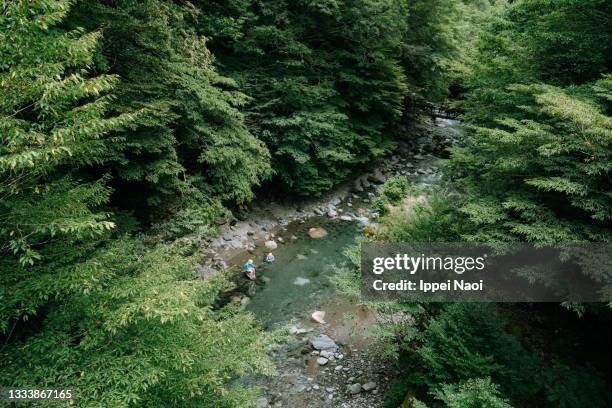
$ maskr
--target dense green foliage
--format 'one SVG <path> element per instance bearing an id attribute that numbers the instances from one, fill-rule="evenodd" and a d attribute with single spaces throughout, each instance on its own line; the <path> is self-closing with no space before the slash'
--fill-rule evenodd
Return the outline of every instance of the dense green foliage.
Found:
<path id="1" fill-rule="evenodd" d="M 263 348 L 271 341 L 256 328 L 252 316 L 228 310 L 214 312 L 210 309 L 217 292 L 226 285 L 223 275 L 207 281 L 196 278 L 192 270 L 196 261 L 189 246 L 156 243 L 152 238 L 129 237 L 126 233 L 134 223 L 124 216 L 114 216 L 107 210 L 111 189 L 107 186 L 116 162 L 126 163 L 117 152 L 126 152 L 130 136 L 140 134 L 142 123 L 150 119 L 151 106 L 129 104 L 124 109 L 122 99 L 111 93 L 117 86 L 118 76 L 93 72 L 101 33 L 58 28 L 70 8 L 69 1 L 2 2 L 0 48 L 0 127 L 3 133 L 0 148 L 0 214 L 1 282 L 0 325 L 3 335 L 0 382 L 6 386 L 73 387 L 80 406 L 243 406 L 251 391 L 228 384 L 228 379 L 250 372 L 271 372 L 271 367 Z M 241 168 L 217 152 L 206 161 L 232 167 L 232 172 Z M 229 182 L 217 192 L 222 200 L 224 189 L 252 183 L 254 179 L 233 181 L 224 177 Z M 251 145 L 261 147 L 240 124 L 243 136 L 252 138 Z M 228 142 L 247 149 L 245 142 Z M 234 112 L 235 120 L 240 123 L 240 113 Z M 248 198 L 246 186 L 241 192 Z"/>
<path id="2" fill-rule="evenodd" d="M 609 173 L 612 168 L 612 122 L 609 115 L 612 96 L 612 81 L 609 77 L 612 33 L 609 25 L 610 3 L 603 1 L 533 1 L 517 1 L 491 19 L 490 27 L 481 35 L 472 73 L 466 82 L 469 91 L 464 106 L 467 118 L 475 128 L 465 147 L 456 148 L 453 154 L 451 172 L 466 192 L 467 202 L 462 209 L 474 229 L 465 238 L 484 242 L 492 240 L 522 240 L 536 242 L 590 241 L 609 241 L 612 202 Z"/>
<path id="3" fill-rule="evenodd" d="M 229 282 L 223 271 L 205 281 L 194 273 L 201 244 L 210 239 L 234 206 L 248 204 L 259 187 L 304 196 L 318 195 L 392 150 L 415 115 L 416 100 L 440 100 L 452 94 L 470 127 L 466 142 L 453 149 L 446 177 L 452 184 L 434 191 L 412 187 L 405 178 L 390 178 L 372 204 L 382 215 L 375 238 L 398 242 L 442 240 L 559 242 L 611 240 L 612 98 L 612 3 L 605 0 L 221 0 L 215 1 L 129 0 L 0 0 L 0 382 L 1 386 L 76 388 L 76 406 L 250 407 L 256 390 L 241 386 L 241 376 L 274 373 L 265 351 L 274 339 L 259 329 L 253 316 L 230 304 L 218 310 L 215 300 Z M 370 304 L 379 311 L 385 353 L 396 358 L 398 374 L 385 400 L 393 407 L 409 400 L 416 407 L 603 407 L 612 405 L 607 379 L 611 368 L 594 356 L 608 352 L 591 346 L 609 324 L 609 311 L 595 305 L 577 307 L 585 315 L 581 321 L 573 311 L 536 306 Z M 335 277 L 353 297 L 359 298 L 358 250 L 349 251 L 350 264 Z"/>
<path id="4" fill-rule="evenodd" d="M 95 61 L 97 70 L 117 74 L 122 80 L 116 90 L 117 98 L 112 111 L 120 112 L 144 109 L 146 113 L 125 132 L 117 134 L 119 142 L 114 144 L 109 165 L 125 185 L 120 192 L 135 187 L 143 191 L 148 204 L 157 204 L 178 194 L 188 194 L 193 185 L 210 199 L 217 199 L 244 202 L 253 198 L 251 187 L 270 175 L 268 150 L 247 129 L 241 109 L 248 100 L 245 94 L 237 90 L 234 80 L 219 75 L 213 67 L 214 58 L 206 47 L 206 40 L 195 32 L 194 26 L 197 13 L 192 7 L 180 6 L 164 0 L 133 1 L 126 0 L 104 4 L 97 1 L 81 1 L 75 8 L 69 23 L 92 30 L 102 29 L 105 35 Z"/>
<path id="5" fill-rule="evenodd" d="M 227 9 L 243 11 L 233 17 L 239 31 L 215 37 L 216 33 L 212 33 L 213 44 L 224 71 L 237 79 L 253 101 L 247 111 L 256 136 L 265 141 L 271 152 L 276 173 L 285 186 L 295 192 L 305 195 L 321 192 L 345 178 L 352 168 L 386 152 L 393 146 L 389 128 L 400 118 L 406 85 L 404 75 L 398 60 L 405 23 L 406 6 L 402 2 L 393 0 L 325 1 L 297 1 L 276 0 L 263 2 L 228 2 L 221 12 Z M 248 3 L 250 7 L 238 7 L 243 3 Z"/>

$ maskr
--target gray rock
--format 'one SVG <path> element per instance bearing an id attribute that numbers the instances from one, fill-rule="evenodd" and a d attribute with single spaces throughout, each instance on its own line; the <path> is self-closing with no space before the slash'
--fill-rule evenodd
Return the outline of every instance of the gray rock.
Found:
<path id="1" fill-rule="evenodd" d="M 325 350 L 335 352 L 339 349 L 337 345 L 331 338 L 324 334 L 321 334 L 311 340 L 312 347 L 318 350 Z"/>
<path id="2" fill-rule="evenodd" d="M 336 388 L 334 387 L 326 387 L 325 390 L 327 393 L 331 394 L 336 392 Z"/>
<path id="3" fill-rule="evenodd" d="M 347 215 L 343 215 L 339 217 L 341 220 L 346 221 L 351 221 L 354 219 L 351 216 Z"/>
<path id="4" fill-rule="evenodd" d="M 368 382 L 364 384 L 363 383 L 362 387 L 364 391 L 369 391 L 373 390 L 378 387 L 377 386 L 375 382 Z"/>
<path id="5" fill-rule="evenodd" d="M 319 357 L 317 360 L 317 364 L 322 366 L 327 364 L 329 360 L 327 358 L 323 357 Z"/>
<path id="6" fill-rule="evenodd" d="M 358 192 L 363 192 L 364 190 L 362 183 L 360 178 L 359 178 L 354 181 L 353 189 Z"/>
<path id="7" fill-rule="evenodd" d="M 361 384 L 357 383 L 353 384 L 350 384 L 347 388 L 347 390 L 349 393 L 354 395 L 360 393 L 362 388 Z"/>
<path id="8" fill-rule="evenodd" d="M 370 180 L 374 181 L 373 182 L 381 184 L 385 182 L 385 178 L 381 170 L 380 169 L 376 169 L 373 174 L 370 175 Z"/>
<path id="9" fill-rule="evenodd" d="M 328 216 L 331 217 L 335 217 L 339 214 L 338 213 L 335 209 L 329 209 L 327 213 Z"/>
<path id="10" fill-rule="evenodd" d="M 272 240 L 268 240 L 270 241 L 266 241 L 265 244 L 264 244 L 267 249 L 272 250 L 276 249 L 278 246 L 276 242 Z"/>
<path id="11" fill-rule="evenodd" d="M 340 371 L 344 368 L 343 367 L 342 365 L 338 365 L 333 369 L 336 371 Z"/>
<path id="12" fill-rule="evenodd" d="M 307 386 L 303 384 L 296 384 L 293 389 L 294 392 L 296 393 L 300 393 L 306 390 Z"/>
<path id="13" fill-rule="evenodd" d="M 311 387 L 315 390 L 319 390 L 320 388 L 321 387 L 317 384 L 315 384 Z"/>
<path id="14" fill-rule="evenodd" d="M 321 356 L 329 359 L 330 358 L 334 356 L 334 353 L 330 351 L 326 350 L 322 350 L 320 353 Z"/>

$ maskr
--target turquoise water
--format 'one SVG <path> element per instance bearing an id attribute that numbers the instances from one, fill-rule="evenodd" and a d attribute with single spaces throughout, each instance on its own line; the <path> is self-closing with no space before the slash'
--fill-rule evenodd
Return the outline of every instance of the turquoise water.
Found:
<path id="1" fill-rule="evenodd" d="M 333 272 L 332 265 L 337 265 L 345 261 L 343 252 L 350 246 L 355 244 L 355 238 L 360 234 L 360 228 L 357 223 L 338 220 L 332 220 L 322 217 L 308 219 L 305 224 L 290 225 L 286 236 L 296 235 L 297 239 L 293 240 L 284 236 L 286 244 L 282 244 L 273 252 L 276 257 L 275 263 L 262 265 L 264 251 L 253 255 L 256 265 L 260 265 L 257 270 L 257 283 L 250 282 L 246 284 L 247 288 L 246 293 L 252 298 L 245 308 L 254 313 L 266 328 L 277 323 L 285 323 L 293 317 L 302 318 L 310 315 L 318 301 L 324 296 L 331 296 L 335 293 L 329 278 Z M 317 239 L 308 237 L 309 227 L 324 227 L 329 235 Z"/>

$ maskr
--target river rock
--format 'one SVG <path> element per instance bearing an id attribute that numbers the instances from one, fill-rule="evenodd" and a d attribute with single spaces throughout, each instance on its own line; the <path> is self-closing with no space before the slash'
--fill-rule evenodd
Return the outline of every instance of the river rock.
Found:
<path id="1" fill-rule="evenodd" d="M 303 286 L 310 283 L 310 280 L 306 278 L 301 277 L 297 277 L 293 282 L 293 284 L 299 286 Z"/>
<path id="2" fill-rule="evenodd" d="M 293 389 L 294 392 L 296 393 L 300 393 L 306 390 L 307 386 L 303 384 L 296 384 Z"/>
<path id="3" fill-rule="evenodd" d="M 270 241 L 266 241 L 265 244 L 264 244 L 267 249 L 272 250 L 277 249 L 278 246 L 276 242 L 272 240 L 268 240 Z"/>
<path id="4" fill-rule="evenodd" d="M 309 229 L 308 233 L 311 238 L 322 238 L 326 236 L 327 235 L 327 231 L 324 228 L 320 227 L 313 227 Z"/>
<path id="5" fill-rule="evenodd" d="M 312 321 L 313 320 L 318 323 L 323 324 L 325 324 L 324 318 L 325 316 L 325 311 L 316 311 L 311 314 Z"/>
<path id="6" fill-rule="evenodd" d="M 337 345 L 331 338 L 324 334 L 321 334 L 311 340 L 311 344 L 314 348 L 318 350 L 337 351 L 338 347 Z"/>
<path id="7" fill-rule="evenodd" d="M 342 215 L 344 216 L 340 216 L 339 218 L 344 221 L 351 221 L 354 219 L 351 216 L 347 215 Z"/>
<path id="8" fill-rule="evenodd" d="M 334 372 L 335 371 L 337 372 L 342 370 L 343 368 L 343 366 L 342 365 L 338 365 L 334 368 Z"/>
<path id="9" fill-rule="evenodd" d="M 349 393 L 354 395 L 360 393 L 362 388 L 361 384 L 357 383 L 353 384 L 350 384 L 347 388 L 347 390 Z"/>
<path id="10" fill-rule="evenodd" d="M 327 215 L 330 217 L 335 217 L 339 214 L 338 213 L 335 209 L 332 208 L 328 210 Z"/>
<path id="11" fill-rule="evenodd" d="M 365 191 L 362 185 L 361 178 L 359 178 L 355 180 L 353 186 L 354 191 L 361 192 Z"/>
<path id="12" fill-rule="evenodd" d="M 368 382 L 364 384 L 363 383 L 362 387 L 364 391 L 369 391 L 374 390 L 377 386 L 375 382 Z"/>
<path id="13" fill-rule="evenodd" d="M 381 184 L 385 182 L 385 177 L 380 169 L 375 169 L 375 171 L 370 176 L 370 180 L 371 180 L 376 183 Z"/>
<path id="14" fill-rule="evenodd" d="M 297 327 L 298 326 L 292 326 L 289 330 L 290 334 L 294 334 L 299 335 L 307 333 L 311 330 L 310 329 L 306 329 Z"/>
<path id="15" fill-rule="evenodd" d="M 317 364 L 321 366 L 325 365 L 327 364 L 329 360 L 327 358 L 323 357 L 319 357 L 317 360 Z"/>
<path id="16" fill-rule="evenodd" d="M 332 394 L 336 392 L 336 388 L 334 387 L 326 387 L 325 390 L 327 393 Z"/>
<path id="17" fill-rule="evenodd" d="M 298 260 L 306 260 L 307 258 L 307 256 L 303 254 L 297 254 L 296 257 Z"/>
<path id="18" fill-rule="evenodd" d="M 322 350 L 320 353 L 321 356 L 329 359 L 334 357 L 334 353 L 328 350 Z"/>

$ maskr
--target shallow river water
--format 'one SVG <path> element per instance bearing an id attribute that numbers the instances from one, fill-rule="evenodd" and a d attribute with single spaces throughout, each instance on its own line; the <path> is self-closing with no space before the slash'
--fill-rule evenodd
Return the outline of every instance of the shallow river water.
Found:
<path id="1" fill-rule="evenodd" d="M 331 220 L 326 217 L 314 217 L 302 223 L 289 225 L 284 242 L 273 252 L 277 258 L 274 263 L 266 264 L 262 261 L 266 253 L 263 249 L 253 254 L 241 254 L 232 260 L 235 265 L 239 265 L 250 255 L 257 266 L 257 282 L 244 282 L 243 290 L 251 298 L 245 308 L 255 314 L 264 327 L 271 328 L 277 325 L 286 323 L 293 318 L 300 319 L 310 315 L 315 307 L 321 300 L 334 295 L 334 289 L 329 279 L 333 271 L 333 266 L 344 262 L 344 251 L 350 246 L 355 244 L 355 239 L 360 233 L 361 227 L 355 222 L 339 220 Z M 307 234 L 310 227 L 323 227 L 328 233 L 324 238 L 312 238 Z"/>

